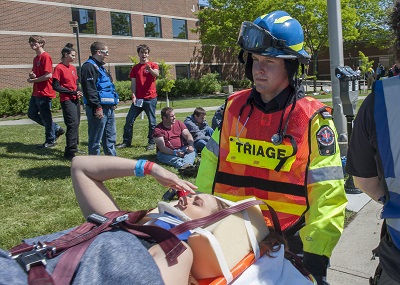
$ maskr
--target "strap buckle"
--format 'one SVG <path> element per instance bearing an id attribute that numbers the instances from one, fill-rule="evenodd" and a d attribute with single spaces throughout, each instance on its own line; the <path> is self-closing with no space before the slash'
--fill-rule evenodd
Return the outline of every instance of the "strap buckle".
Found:
<path id="1" fill-rule="evenodd" d="M 40 265 L 46 266 L 47 264 L 45 254 L 49 251 L 54 251 L 53 247 L 48 247 L 45 245 L 41 246 L 37 245 L 36 248 L 30 251 L 22 253 L 16 256 L 11 257 L 16 260 L 19 265 L 27 272 L 29 272 L 31 268 L 31 267 L 35 266 Z"/>
<path id="2" fill-rule="evenodd" d="M 129 219 L 129 215 L 127 214 L 125 214 L 116 218 L 115 219 L 111 225 L 112 226 L 114 226 Z"/>

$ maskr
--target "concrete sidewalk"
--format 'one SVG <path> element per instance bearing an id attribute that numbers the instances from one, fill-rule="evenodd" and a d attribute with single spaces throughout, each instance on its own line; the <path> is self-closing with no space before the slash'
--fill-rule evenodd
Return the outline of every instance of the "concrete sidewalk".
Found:
<path id="1" fill-rule="evenodd" d="M 35 122 L 29 119 L 21 119 L 17 120 L 0 121 L 0 126 L 21 125 L 31 124 L 35 124 Z M 114 117 L 119 118 L 121 117 L 125 118 L 130 107 L 131 106 L 121 106 L 123 107 L 118 107 L 118 110 L 126 109 L 126 112 L 116 113 Z M 174 108 L 175 113 L 190 113 L 194 111 L 194 108 L 186 108 L 176 109 Z M 204 107 L 205 111 L 213 111 L 220 107 L 221 106 L 214 106 L 210 107 Z M 53 117 L 53 121 L 56 122 L 62 122 L 64 121 L 62 116 L 58 117 Z M 87 119 L 85 114 L 83 113 L 81 116 L 81 121 Z M 156 110 L 156 115 L 160 115 L 160 110 Z M 214 113 L 213 114 L 209 114 L 211 119 Z M 144 114 L 144 112 L 141 113 Z"/>
<path id="2" fill-rule="evenodd" d="M 365 285 L 369 284 L 368 278 L 373 275 L 380 259 L 371 260 L 372 256 L 371 251 L 378 246 L 380 237 L 380 231 L 383 221 L 380 217 L 380 213 L 382 206 L 369 198 L 366 194 L 360 194 L 356 195 L 348 195 L 349 201 L 348 209 L 356 210 L 360 208 L 355 217 L 345 229 L 339 242 L 334 250 L 330 261 L 331 265 L 328 271 L 328 276 L 327 281 L 332 285 Z"/>
<path id="3" fill-rule="evenodd" d="M 35 122 L 27 118 L 28 119 L 8 120 L 4 121 L 0 121 L 0 126 L 19 125 L 34 124 Z M 115 118 L 126 117 L 128 110 L 131 107 L 128 105 L 129 106 L 124 106 L 118 107 L 118 110 L 121 110 L 126 109 L 126 112 L 116 113 Z M 175 113 L 188 113 L 193 112 L 194 108 L 190 108 L 174 108 Z M 214 106 L 210 107 L 202 107 L 207 111 L 213 111 L 220 107 L 221 106 Z M 57 117 L 53 117 L 53 121 L 56 122 L 63 122 L 63 118 L 64 117 L 61 116 Z M 330 98 L 326 98 L 328 99 L 320 99 L 321 102 L 329 102 L 333 99 Z M 81 120 L 86 120 L 86 115 L 82 113 Z M 156 110 L 156 115 L 160 115 L 160 110 Z M 359 96 L 359 100 L 365 98 L 365 96 Z M 212 118 L 213 113 L 209 115 L 209 118 Z"/>

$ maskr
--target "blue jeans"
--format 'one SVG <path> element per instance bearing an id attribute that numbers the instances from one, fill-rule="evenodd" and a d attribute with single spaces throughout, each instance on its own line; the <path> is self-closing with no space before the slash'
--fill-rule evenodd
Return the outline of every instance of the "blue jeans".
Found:
<path id="1" fill-rule="evenodd" d="M 172 166 L 178 169 L 182 167 L 185 164 L 194 164 L 194 162 L 196 155 L 196 150 L 190 153 L 185 153 L 185 155 L 183 158 L 169 154 L 162 153 L 161 151 L 157 151 L 157 159 L 161 162 Z M 177 151 L 186 151 L 186 146 L 182 147 Z"/>
<path id="2" fill-rule="evenodd" d="M 195 141 L 194 143 L 194 147 L 198 153 L 200 153 L 207 143 L 208 141 L 211 137 L 214 131 L 211 127 L 207 126 L 204 130 L 205 135 L 209 138 L 207 139 L 200 139 Z"/>
<path id="3" fill-rule="evenodd" d="M 105 155 L 117 156 L 115 147 L 116 139 L 116 123 L 114 113 L 114 106 L 110 105 L 102 105 L 103 113 L 104 117 L 102 119 L 98 119 L 94 114 L 94 110 L 88 106 L 86 106 L 86 112 L 88 123 L 88 153 L 91 155 L 100 155 L 100 148 L 102 143 L 103 149 Z"/>
<path id="4" fill-rule="evenodd" d="M 134 123 L 136 119 L 140 114 L 143 110 L 145 112 L 148 118 L 149 125 L 148 128 L 148 144 L 154 144 L 154 140 L 152 136 L 153 131 L 156 125 L 156 117 L 155 112 L 156 110 L 157 98 L 148 100 L 144 100 L 141 108 L 132 104 L 130 108 L 126 118 L 126 122 L 124 126 L 123 143 L 127 144 L 128 146 L 132 144 L 133 130 Z"/>
<path id="5" fill-rule="evenodd" d="M 45 143 L 54 143 L 56 138 L 55 132 L 61 128 L 58 124 L 53 122 L 52 117 L 51 109 L 52 105 L 52 99 L 48 97 L 40 97 L 32 96 L 29 103 L 28 113 L 28 117 L 32 120 L 41 125 L 45 127 Z"/>
<path id="6" fill-rule="evenodd" d="M 121 284 L 130 284 L 145 285 L 149 284 L 160 285 L 164 284 L 159 270 L 154 260 L 147 250 L 142 244 L 140 240 L 130 233 L 118 229 L 111 231 L 102 233 L 96 237 L 81 259 L 71 283 L 73 285 Z M 27 285 L 27 275 L 20 265 L 14 260 L 9 257 L 7 252 L 0 249 L 0 284 Z M 29 239 L 26 241 L 30 244 L 39 241 L 51 241 L 60 237 L 69 231 L 64 231 L 47 236 Z M 56 266 L 62 255 L 60 255 L 52 259 L 47 259 L 47 264 L 46 268 L 48 272 L 52 273 Z"/>

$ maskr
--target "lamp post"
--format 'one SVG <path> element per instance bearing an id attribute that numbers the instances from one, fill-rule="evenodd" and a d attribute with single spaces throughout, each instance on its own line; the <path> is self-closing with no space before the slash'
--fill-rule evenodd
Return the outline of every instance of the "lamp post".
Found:
<path id="1" fill-rule="evenodd" d="M 79 23 L 76 21 L 70 21 L 69 24 L 73 29 L 76 34 L 77 47 L 78 59 L 79 70 L 78 73 L 78 81 L 80 84 L 81 80 L 81 61 L 80 52 L 79 35 Z M 82 104 L 82 108 L 81 112 L 84 112 L 85 108 L 84 109 L 84 104 L 83 100 L 81 100 Z"/>
<path id="2" fill-rule="evenodd" d="M 77 21 L 70 21 L 69 24 L 73 29 L 76 34 L 77 47 L 78 59 L 79 69 L 78 76 L 80 82 L 81 68 L 81 61 L 80 52 L 79 35 L 79 25 Z"/>

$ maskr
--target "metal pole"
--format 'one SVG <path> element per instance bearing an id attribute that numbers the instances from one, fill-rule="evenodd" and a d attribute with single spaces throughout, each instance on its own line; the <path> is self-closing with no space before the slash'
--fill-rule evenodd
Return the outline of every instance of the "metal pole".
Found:
<path id="1" fill-rule="evenodd" d="M 69 23 L 72 28 L 73 26 L 73 32 L 75 32 L 76 36 L 77 45 L 78 61 L 79 68 L 78 75 L 78 82 L 81 83 L 81 66 L 82 68 L 81 61 L 80 50 L 79 33 L 79 23 L 76 21 L 70 21 Z M 81 112 L 84 112 L 84 103 L 82 98 L 81 100 L 82 104 L 82 108 Z"/>
<path id="2" fill-rule="evenodd" d="M 78 74 L 79 80 L 80 83 L 81 77 L 81 61 L 80 50 L 79 33 L 79 27 L 74 28 L 76 29 L 76 36 L 77 46 L 78 58 L 79 70 Z"/>
<path id="3" fill-rule="evenodd" d="M 334 114 L 334 120 L 335 126 L 339 135 L 339 141 L 347 141 L 346 135 L 346 126 L 345 119 L 343 111 L 343 106 L 340 97 L 340 84 L 338 79 L 335 75 L 335 68 L 339 66 L 343 66 L 344 59 L 343 54 L 342 22 L 341 15 L 340 4 L 340 0 L 327 0 L 328 16 L 329 45 L 330 61 L 330 70 L 332 86 L 332 98 Z"/>

